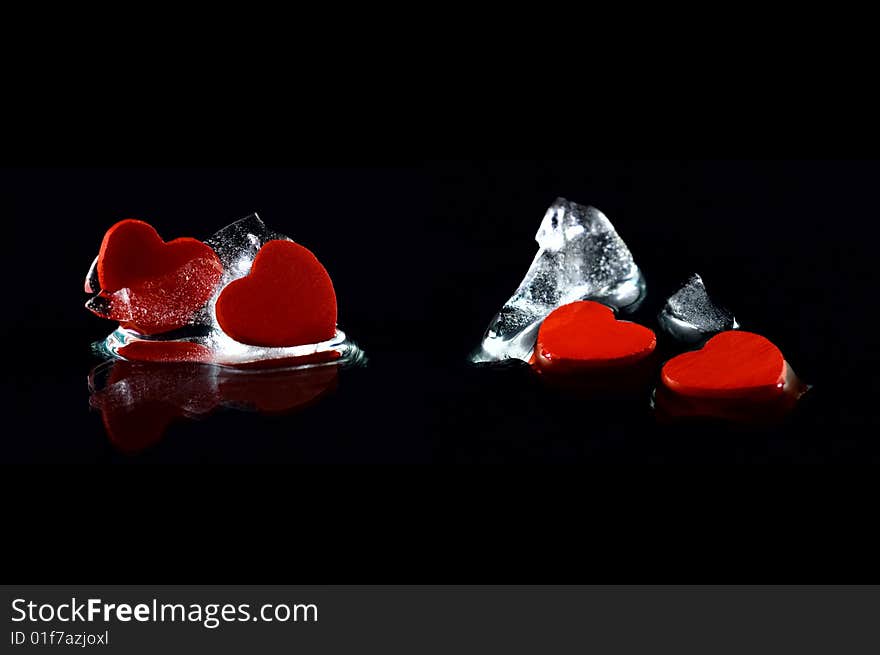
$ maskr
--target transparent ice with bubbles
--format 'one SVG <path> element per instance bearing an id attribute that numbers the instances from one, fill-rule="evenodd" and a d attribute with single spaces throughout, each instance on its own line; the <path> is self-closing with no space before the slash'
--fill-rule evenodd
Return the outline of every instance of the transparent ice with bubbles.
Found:
<path id="1" fill-rule="evenodd" d="M 233 280 L 240 278 L 248 274 L 256 254 L 265 243 L 274 240 L 290 240 L 287 236 L 271 231 L 260 218 L 257 214 L 252 214 L 223 228 L 205 241 L 215 251 L 224 267 L 224 276 L 221 282 L 221 288 Z"/>
<path id="2" fill-rule="evenodd" d="M 732 312 L 715 304 L 709 295 L 702 279 L 698 274 L 693 274 L 683 287 L 670 297 L 666 302 L 658 317 L 658 321 L 662 330 L 668 335 L 678 341 L 690 344 L 695 344 L 719 332 L 738 329 L 739 325 Z"/>
<path id="3" fill-rule="evenodd" d="M 634 310 L 644 297 L 646 290 L 644 279 L 629 250 L 607 217 L 597 208 L 579 205 L 560 197 L 547 211 L 536 236 L 539 250 L 526 275 L 516 291 L 490 323 L 480 347 L 472 357 L 474 363 L 519 359 L 526 361 L 531 357 L 541 322 L 553 309 L 578 300 L 596 300 L 619 310 Z"/>

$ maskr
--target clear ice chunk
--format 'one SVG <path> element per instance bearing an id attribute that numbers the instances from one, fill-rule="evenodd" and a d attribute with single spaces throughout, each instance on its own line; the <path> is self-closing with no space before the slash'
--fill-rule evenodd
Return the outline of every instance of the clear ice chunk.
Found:
<path id="1" fill-rule="evenodd" d="M 277 240 L 291 240 L 287 236 L 270 230 L 256 213 L 237 221 L 221 229 L 205 241 L 213 249 L 220 259 L 224 269 L 224 276 L 221 282 L 221 288 L 233 280 L 240 278 L 248 274 L 256 254 L 268 241 Z"/>
<path id="2" fill-rule="evenodd" d="M 97 293 L 101 291 L 97 273 L 97 265 L 99 257 L 97 255 L 93 261 L 86 276 L 84 284 L 84 289 L 86 293 Z"/>
<path id="3" fill-rule="evenodd" d="M 693 274 L 684 286 L 668 299 L 658 317 L 661 329 L 675 340 L 690 344 L 698 343 L 708 337 L 720 332 L 739 328 L 737 321 L 730 311 L 715 304 L 709 296 L 702 278 L 697 274 Z"/>
<path id="4" fill-rule="evenodd" d="M 595 207 L 579 205 L 559 197 L 548 210 L 536 235 L 539 250 L 525 277 L 514 294 L 490 323 L 480 347 L 470 360 L 476 363 L 518 359 L 527 361 L 531 356 L 541 322 L 553 309 L 578 300 L 596 300 L 619 310 L 634 310 L 644 297 L 646 290 L 644 279 L 629 250 L 607 217 Z"/>

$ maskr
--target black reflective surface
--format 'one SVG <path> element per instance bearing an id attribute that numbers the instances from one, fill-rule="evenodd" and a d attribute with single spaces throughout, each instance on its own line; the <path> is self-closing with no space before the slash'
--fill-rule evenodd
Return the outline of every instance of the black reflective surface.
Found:
<path id="1" fill-rule="evenodd" d="M 231 519 L 224 505 L 203 500 L 252 490 L 264 503 L 266 486 L 275 491 L 272 508 L 256 513 L 254 501 L 234 510 L 238 527 L 253 516 L 253 534 L 272 529 L 296 507 L 301 526 L 339 524 L 359 535 L 359 545 L 395 571 L 396 551 L 368 550 L 378 524 L 395 523 L 403 531 L 472 509 L 491 524 L 503 515 L 515 526 L 567 504 L 566 518 L 531 534 L 545 541 L 552 530 L 572 529 L 565 544 L 578 545 L 579 523 L 627 493 L 642 504 L 682 473 L 730 471 L 738 486 L 754 474 L 742 464 L 769 464 L 778 480 L 792 464 L 820 465 L 810 479 L 836 483 L 852 480 L 839 464 L 874 464 L 880 456 L 875 305 L 877 163 L 641 161 L 625 162 L 477 162 L 415 162 L 400 168 L 69 170 L 3 171 L 3 205 L 12 218 L 11 281 L 2 325 L 6 360 L 1 385 L 8 418 L 0 447 L 1 462 L 41 465 L 9 484 L 50 494 L 99 478 L 102 494 L 76 504 L 92 520 L 102 516 L 122 471 L 141 464 L 266 464 L 281 472 L 228 474 L 210 466 L 166 474 L 151 466 L 134 478 L 140 490 L 176 489 L 163 508 L 193 498 L 177 528 L 207 511 L 218 527 Z M 161 402 L 148 419 L 162 424 L 164 436 L 141 448 L 120 448 L 109 438 L 100 406 L 89 391 L 88 375 L 99 364 L 88 347 L 111 329 L 83 308 L 82 281 L 107 227 L 122 217 L 138 217 L 153 223 L 164 238 L 187 235 L 203 238 L 229 222 L 253 212 L 314 251 L 334 278 L 341 326 L 368 353 L 368 367 L 340 372 L 334 387 L 297 411 L 267 415 L 224 405 L 165 423 Z M 693 272 L 699 272 L 719 303 L 733 310 L 743 327 L 776 342 L 799 376 L 815 387 L 782 424 L 752 428 L 711 423 L 657 424 L 646 392 L 592 398 L 548 388 L 521 366 L 498 370 L 473 369 L 464 363 L 494 313 L 515 289 L 535 253 L 534 235 L 546 208 L 558 195 L 597 206 L 610 217 L 646 276 L 649 296 L 639 314 L 649 325 L 662 303 Z M 648 552 L 603 533 L 615 555 L 604 561 L 615 571 L 703 570 L 689 556 Z M 387 470 L 381 467 L 331 473 L 297 466 L 311 463 L 529 464 L 531 473 Z M 578 482 L 603 478 L 601 493 L 557 488 L 552 500 L 531 508 L 525 496 L 558 485 L 560 473 L 532 466 L 551 462 L 584 465 L 561 476 Z M 450 559 L 431 560 L 447 572 L 512 564 L 501 545 L 473 560 L 480 543 L 459 537 L 442 552 L 467 552 L 472 568 L 457 569 Z M 151 504 L 132 512 L 128 495 L 112 504 L 107 525 L 136 532 Z M 544 558 L 522 570 L 596 571 L 570 551 L 570 557 Z M 329 549 L 333 570 L 364 571 L 347 541 Z M 694 482 L 691 501 L 701 503 L 700 521 L 731 518 Z M 648 464 L 664 483 L 633 487 L 632 473 Z M 760 561 L 727 559 L 741 574 L 773 568 L 762 555 Z M 428 553 L 439 536 L 424 526 L 416 553 Z M 194 560 L 169 555 L 171 570 L 185 570 Z M 809 563 L 790 549 L 787 572 Z M 335 507 L 303 516 L 321 497 Z M 150 373 L 145 388 L 162 390 L 161 376 Z M 233 572 L 260 565 L 257 558 L 229 566 Z M 99 464 L 101 476 L 83 472 L 82 464 Z M 62 465 L 63 478 L 45 466 Z M 319 541 L 321 529 L 302 532 Z M 427 506 L 425 488 L 437 495 Z M 367 501 L 379 489 L 382 500 Z"/>
<path id="2" fill-rule="evenodd" d="M 4 461 L 119 461 L 104 437 L 100 411 L 90 407 L 87 376 L 98 362 L 89 355 L 89 344 L 111 328 L 83 309 L 80 288 L 105 228 L 121 217 L 136 216 L 153 222 L 167 239 L 181 235 L 204 236 L 230 221 L 257 209 L 269 224 L 312 247 L 332 274 L 339 298 L 341 326 L 369 353 L 370 367 L 342 377 L 338 388 L 324 400 L 288 419 L 225 413 L 169 428 L 169 437 L 150 452 L 138 451 L 145 461 L 505 461 L 528 462 L 561 461 L 790 461 L 874 457 L 872 395 L 871 350 L 863 350 L 867 324 L 857 322 L 874 266 L 866 233 L 873 219 L 865 185 L 877 167 L 866 163 L 572 162 L 518 163 L 446 162 L 391 169 L 25 171 L 6 173 L 18 247 L 13 252 L 29 292 L 17 295 L 3 327 L 15 344 L 3 381 L 7 398 L 36 421 L 35 431 L 9 434 L 2 445 Z M 645 394 L 576 404 L 535 384 L 527 372 L 471 370 L 463 363 L 491 317 L 519 281 L 535 252 L 534 233 L 547 206 L 558 194 L 598 206 L 613 220 L 645 274 L 650 295 L 636 318 L 656 329 L 654 318 L 664 299 L 693 271 L 699 272 L 719 300 L 734 310 L 743 327 L 774 340 L 798 374 L 815 388 L 789 422 L 748 437 L 722 426 L 656 427 Z M 688 434 L 713 434 L 690 444 Z"/>

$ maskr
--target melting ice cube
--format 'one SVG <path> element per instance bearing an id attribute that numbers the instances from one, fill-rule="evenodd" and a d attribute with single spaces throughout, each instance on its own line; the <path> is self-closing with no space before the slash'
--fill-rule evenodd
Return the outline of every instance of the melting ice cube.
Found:
<path id="1" fill-rule="evenodd" d="M 366 361 L 362 351 L 339 328 L 331 339 L 319 343 L 275 348 L 248 345 L 235 341 L 222 330 L 216 318 L 215 305 L 223 289 L 231 282 L 249 274 L 256 255 L 265 244 L 274 240 L 292 240 L 285 235 L 270 230 L 257 214 L 252 214 L 221 229 L 205 241 L 217 254 L 223 266 L 223 274 L 210 299 L 196 314 L 186 328 L 152 337 L 146 337 L 121 327 L 108 336 L 96 349 L 99 353 L 125 357 L 128 346 L 137 343 L 144 347 L 144 341 L 156 345 L 155 349 L 161 356 L 163 343 L 171 341 L 187 343 L 202 347 L 210 353 L 212 362 L 220 365 L 237 366 L 272 360 L 284 361 L 289 365 L 311 366 L 326 363 L 360 365 Z M 111 295 L 106 294 L 92 299 L 86 305 L 95 313 L 115 320 L 124 321 L 139 318 L 143 321 L 147 317 L 132 316 L 133 307 L 126 289 Z M 94 263 L 86 278 L 85 289 L 95 292 L 98 286 Z M 175 285 L 168 282 L 169 293 L 173 297 Z M 171 296 L 171 307 L 177 304 Z"/>
<path id="2" fill-rule="evenodd" d="M 668 299 L 658 318 L 661 329 L 667 334 L 677 340 L 686 343 L 697 343 L 716 333 L 739 328 L 739 325 L 731 312 L 717 305 L 711 300 L 701 277 L 694 273 L 685 285 Z"/>
<path id="3" fill-rule="evenodd" d="M 605 215 L 596 208 L 583 206 L 560 198 L 548 210 L 535 237 L 540 249 L 520 286 L 490 323 L 479 349 L 472 357 L 472 362 L 490 362 L 513 358 L 527 361 L 531 356 L 541 322 L 553 309 L 578 300 L 589 299 L 601 302 L 617 309 L 634 309 L 644 297 L 646 288 L 642 275 L 626 245 Z"/>
<path id="4" fill-rule="evenodd" d="M 244 276 L 249 273 L 253 260 L 260 249 L 265 243 L 274 240 L 291 240 L 286 236 L 270 230 L 258 215 L 254 213 L 221 229 L 205 241 L 215 251 L 224 267 L 224 276 L 220 286 L 224 286 L 229 282 Z"/>

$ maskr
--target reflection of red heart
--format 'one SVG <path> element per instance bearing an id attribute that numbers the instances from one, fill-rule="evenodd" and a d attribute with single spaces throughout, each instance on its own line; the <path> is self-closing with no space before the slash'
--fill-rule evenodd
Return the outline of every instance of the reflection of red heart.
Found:
<path id="1" fill-rule="evenodd" d="M 128 360 L 139 361 L 166 362 L 203 362 L 207 363 L 213 361 L 213 355 L 209 349 L 199 344 L 189 342 L 163 341 L 135 341 L 120 348 L 118 354 Z"/>
<path id="2" fill-rule="evenodd" d="M 124 325 L 146 334 L 154 334 L 185 326 L 194 313 L 210 299 L 222 274 L 222 266 L 215 252 L 207 244 L 191 238 L 179 238 L 165 243 L 152 226 L 142 221 L 127 219 L 112 226 L 104 236 L 97 262 L 97 276 L 104 296 L 114 305 L 124 301 L 125 307 L 110 307 L 107 317 L 125 316 Z M 127 288 L 127 293 L 122 295 L 113 293 Z"/>
<path id="3" fill-rule="evenodd" d="M 782 393 L 785 381 L 785 363 L 782 353 L 774 344 L 760 335 L 741 331 L 730 331 L 720 333 L 709 340 L 701 350 L 682 354 L 667 362 L 662 369 L 662 382 L 672 391 L 685 396 L 704 398 L 749 398 L 758 399 L 774 397 Z"/>
<path id="4" fill-rule="evenodd" d="M 265 243 L 255 258 L 249 275 L 232 282 L 224 288 L 216 304 L 216 316 L 221 328 L 236 341 L 251 345 L 277 347 L 316 343 L 332 338 L 335 333 L 337 310 L 335 293 L 328 273 L 313 254 L 301 245 L 289 241 L 278 240 Z"/>
<path id="5" fill-rule="evenodd" d="M 616 320 L 613 310 L 602 304 L 590 301 L 578 301 L 558 308 L 543 321 L 538 334 L 535 361 L 541 370 L 562 373 L 627 367 L 643 360 L 653 352 L 656 346 L 656 337 L 652 330 L 635 323 Z"/>
<path id="6" fill-rule="evenodd" d="M 132 411 L 118 410 L 114 407 L 102 410 L 102 418 L 108 438 L 113 445 L 120 451 L 126 454 L 136 454 L 160 442 L 169 426 L 179 415 L 175 407 L 158 402 L 140 404 Z"/>
<path id="7" fill-rule="evenodd" d="M 195 419 L 207 416 L 222 405 L 252 410 L 266 414 L 292 413 L 313 405 L 337 387 L 337 366 L 331 365 L 300 369 L 271 370 L 255 372 L 216 367 L 192 362 L 175 362 L 167 358 L 163 363 L 126 361 L 114 362 L 104 385 L 97 391 L 95 370 L 90 376 L 90 405 L 101 411 L 107 436 L 118 450 L 132 455 L 160 442 L 170 424 L 177 418 Z"/>
<path id="8" fill-rule="evenodd" d="M 120 451 L 131 454 L 139 452 L 159 442 L 174 419 L 182 417 L 198 417 L 207 415 L 219 405 L 220 399 L 216 389 L 215 375 L 212 367 L 190 363 L 168 363 L 158 364 L 124 361 L 114 362 L 104 389 L 93 393 L 89 403 L 101 411 L 108 438 Z"/>
<path id="9" fill-rule="evenodd" d="M 329 365 L 296 370 L 262 371 L 255 373 L 225 369 L 220 373 L 219 390 L 224 403 L 251 409 L 263 414 L 283 414 L 301 410 L 315 403 L 336 388 L 338 374 L 336 365 Z"/>

